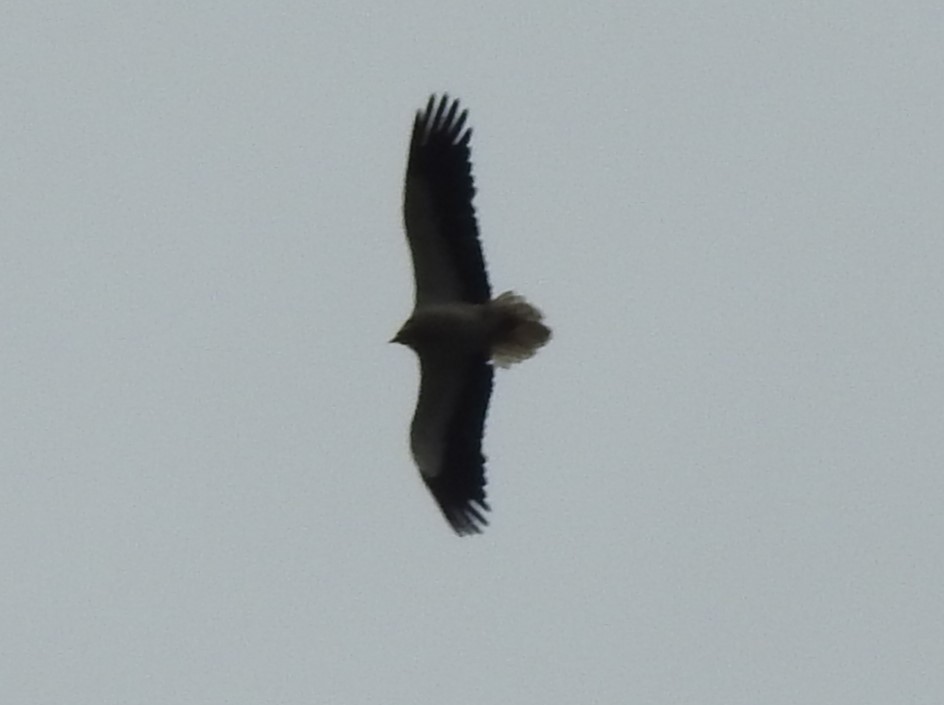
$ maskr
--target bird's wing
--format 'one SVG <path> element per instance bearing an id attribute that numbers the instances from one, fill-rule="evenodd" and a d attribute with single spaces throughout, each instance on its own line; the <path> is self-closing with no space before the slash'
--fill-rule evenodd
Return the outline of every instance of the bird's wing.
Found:
<path id="1" fill-rule="evenodd" d="M 414 267 L 416 308 L 425 304 L 459 301 L 483 303 L 489 300 L 491 292 L 480 244 L 473 205 L 474 189 L 470 158 L 471 128 L 465 128 L 467 111 L 459 111 L 459 103 L 444 95 L 437 104 L 435 95 L 430 98 L 425 110 L 416 114 L 409 151 L 404 193 L 404 219 Z"/>
<path id="2" fill-rule="evenodd" d="M 411 428 L 411 450 L 424 480 L 451 526 L 458 534 L 479 533 L 488 522 L 484 515 L 489 509 L 485 496 L 485 459 L 481 450 L 485 418 L 492 388 L 493 369 L 482 356 L 458 356 L 439 353 L 420 354 L 421 378 L 419 397 Z"/>

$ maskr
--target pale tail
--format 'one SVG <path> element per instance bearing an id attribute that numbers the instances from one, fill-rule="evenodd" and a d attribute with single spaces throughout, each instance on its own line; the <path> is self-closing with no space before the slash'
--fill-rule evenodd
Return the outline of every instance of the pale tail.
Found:
<path id="1" fill-rule="evenodd" d="M 496 336 L 492 344 L 491 352 L 494 363 L 501 367 L 508 367 L 513 364 L 532 357 L 551 337 L 551 330 L 542 322 L 543 318 L 542 312 L 529 303 L 521 296 L 513 292 L 505 292 L 490 302 L 490 309 L 496 323 Z"/>

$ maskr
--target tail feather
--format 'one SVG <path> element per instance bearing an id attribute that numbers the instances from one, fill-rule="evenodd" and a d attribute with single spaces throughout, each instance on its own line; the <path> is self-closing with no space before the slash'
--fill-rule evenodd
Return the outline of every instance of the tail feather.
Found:
<path id="1" fill-rule="evenodd" d="M 551 331 L 543 322 L 543 313 L 518 294 L 509 291 L 502 294 L 489 303 L 496 322 L 494 339 L 491 348 L 493 362 L 500 367 L 508 367 L 513 364 L 532 357 L 551 337 Z"/>

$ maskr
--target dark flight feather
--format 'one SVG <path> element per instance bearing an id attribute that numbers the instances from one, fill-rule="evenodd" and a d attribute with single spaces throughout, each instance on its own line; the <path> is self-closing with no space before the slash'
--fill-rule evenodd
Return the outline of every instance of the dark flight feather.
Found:
<path id="1" fill-rule="evenodd" d="M 484 513 L 491 510 L 486 500 L 485 457 L 481 450 L 485 420 L 493 383 L 493 368 L 483 356 L 470 358 L 461 375 L 462 387 L 445 428 L 446 435 L 442 463 L 442 472 L 436 476 L 423 478 L 449 523 L 458 534 L 480 533 L 488 523 Z"/>
<path id="2" fill-rule="evenodd" d="M 442 240 L 440 244 L 460 285 L 460 299 L 470 303 L 485 303 L 492 297 L 479 238 L 473 203 L 475 193 L 470 160 L 470 148 L 471 128 L 464 127 L 468 111 L 459 111 L 459 102 L 443 95 L 437 104 L 434 94 L 424 110 L 417 113 L 414 123 L 408 157 L 407 184 L 422 184 L 429 196 L 429 204 L 436 223 L 436 236 Z M 408 231 L 415 256 L 418 246 Z"/>

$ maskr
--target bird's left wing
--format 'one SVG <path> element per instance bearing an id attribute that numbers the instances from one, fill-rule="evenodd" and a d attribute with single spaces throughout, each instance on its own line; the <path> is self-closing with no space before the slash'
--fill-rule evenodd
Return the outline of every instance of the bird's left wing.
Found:
<path id="1" fill-rule="evenodd" d="M 453 529 L 460 534 L 479 533 L 488 522 L 484 513 L 489 510 L 485 492 L 485 459 L 481 450 L 485 418 L 492 388 L 493 369 L 482 356 L 458 356 L 439 353 L 420 354 L 421 380 L 418 402 L 411 427 L 411 449 L 424 481 Z"/>
<path id="2" fill-rule="evenodd" d="M 491 292 L 481 248 L 473 205 L 474 189 L 470 159 L 471 129 L 465 126 L 467 111 L 459 111 L 459 103 L 444 95 L 437 104 L 435 95 L 430 98 L 425 110 L 418 113 L 414 122 L 409 152 L 404 192 L 404 221 L 414 267 L 416 305 L 462 301 L 470 303 L 483 303 L 489 301 Z"/>

